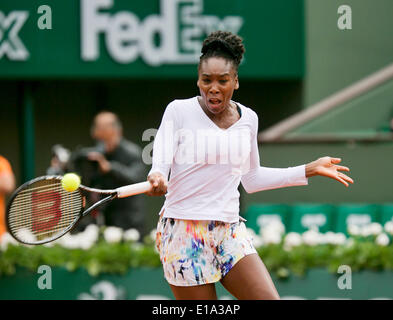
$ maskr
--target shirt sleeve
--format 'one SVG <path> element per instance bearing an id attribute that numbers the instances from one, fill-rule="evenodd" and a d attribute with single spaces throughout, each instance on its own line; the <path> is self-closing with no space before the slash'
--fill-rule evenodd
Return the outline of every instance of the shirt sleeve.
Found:
<path id="1" fill-rule="evenodd" d="M 167 107 L 165 111 L 159 128 L 156 135 L 153 146 L 153 152 L 152 167 L 148 175 L 157 172 L 161 173 L 164 177 L 168 179 L 169 172 L 173 161 L 174 156 L 176 152 L 178 144 L 178 139 L 179 135 L 177 134 L 180 127 L 179 116 L 175 109 L 175 105 L 173 101 Z"/>
<path id="2" fill-rule="evenodd" d="M 249 162 L 249 171 L 242 176 L 241 181 L 242 184 L 247 193 L 253 193 L 264 190 L 275 189 L 292 186 L 308 185 L 308 179 L 305 175 L 305 164 L 293 167 L 283 168 L 273 168 L 260 166 L 260 160 L 257 140 L 258 126 L 258 117 L 254 112 L 252 118 L 251 147 Z"/>

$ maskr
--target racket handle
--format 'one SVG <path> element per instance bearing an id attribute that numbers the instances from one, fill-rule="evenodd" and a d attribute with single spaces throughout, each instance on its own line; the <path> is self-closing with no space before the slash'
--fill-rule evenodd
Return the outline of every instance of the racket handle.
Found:
<path id="1" fill-rule="evenodd" d="M 150 190 L 152 187 L 151 183 L 149 181 L 145 181 L 145 182 L 138 183 L 121 187 L 116 189 L 118 197 L 119 198 L 123 198 L 138 194 L 144 193 Z"/>

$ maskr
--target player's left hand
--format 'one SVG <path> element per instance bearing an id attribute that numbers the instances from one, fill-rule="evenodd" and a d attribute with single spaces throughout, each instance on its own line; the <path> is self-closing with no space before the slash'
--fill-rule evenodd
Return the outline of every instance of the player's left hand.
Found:
<path id="1" fill-rule="evenodd" d="M 340 171 L 349 171 L 351 170 L 347 167 L 339 165 L 337 164 L 341 162 L 341 158 L 336 158 L 325 156 L 314 161 L 310 163 L 306 164 L 306 178 L 318 175 L 328 177 L 336 180 L 348 187 L 350 182 L 352 184 L 354 183 L 353 179 L 348 176 Z"/>
<path id="2" fill-rule="evenodd" d="M 96 152 L 90 152 L 87 157 L 89 160 L 93 161 L 97 161 L 99 168 L 100 169 L 102 173 L 106 173 L 110 171 L 111 170 L 111 166 L 110 163 L 105 157 L 102 153 Z"/>

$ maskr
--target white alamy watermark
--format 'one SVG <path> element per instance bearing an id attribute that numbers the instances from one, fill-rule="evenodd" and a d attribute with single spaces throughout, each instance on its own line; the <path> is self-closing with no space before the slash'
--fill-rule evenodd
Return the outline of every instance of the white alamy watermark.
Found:
<path id="1" fill-rule="evenodd" d="M 40 30 L 51 30 L 52 28 L 52 10 L 50 6 L 46 5 L 42 5 L 38 7 L 37 12 L 39 14 L 41 14 L 37 22 L 37 25 Z"/>
<path id="2" fill-rule="evenodd" d="M 352 271 L 350 266 L 346 265 L 342 265 L 338 267 L 337 273 L 342 274 L 338 279 L 337 281 L 337 285 L 340 290 L 351 290 L 352 288 Z"/>
<path id="3" fill-rule="evenodd" d="M 338 22 L 337 20 L 337 25 L 340 30 L 351 30 L 352 28 L 352 8 L 348 5 L 341 5 L 340 7 L 339 5 L 337 12 L 339 15 Z"/>
<path id="4" fill-rule="evenodd" d="M 250 131 L 246 129 L 230 130 L 200 129 L 193 130 L 189 129 L 181 129 L 175 130 L 174 123 L 170 121 L 164 121 L 158 135 L 157 134 L 157 129 L 146 129 L 142 136 L 142 141 L 146 141 L 150 142 L 143 148 L 142 156 L 143 162 L 147 165 L 151 165 L 153 153 L 155 161 L 158 161 L 160 165 L 170 165 L 174 163 L 181 165 L 204 164 L 212 164 L 229 165 L 240 170 L 244 173 L 248 171 L 250 166 L 251 138 Z"/>
<path id="5" fill-rule="evenodd" d="M 40 265 L 38 268 L 37 273 L 42 275 L 38 278 L 37 285 L 40 290 L 45 290 L 52 289 L 52 270 L 50 266 L 46 265 Z"/>

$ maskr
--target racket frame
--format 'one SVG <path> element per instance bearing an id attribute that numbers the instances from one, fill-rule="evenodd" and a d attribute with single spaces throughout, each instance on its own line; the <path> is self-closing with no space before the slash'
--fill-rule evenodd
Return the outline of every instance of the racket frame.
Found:
<path id="1" fill-rule="evenodd" d="M 54 175 L 46 175 L 28 181 L 23 184 L 16 189 L 12 194 L 7 204 L 6 213 L 6 222 L 7 230 L 12 237 L 19 242 L 24 244 L 31 245 L 38 245 L 54 241 L 58 239 L 73 229 L 80 220 L 87 215 L 93 210 L 99 206 L 112 200 L 118 197 L 118 193 L 116 189 L 112 190 L 104 190 L 87 187 L 81 184 L 76 191 L 79 191 L 82 201 L 81 210 L 79 214 L 70 225 L 57 235 L 53 237 L 43 240 L 37 241 L 33 243 L 27 242 L 20 239 L 13 233 L 9 223 L 8 217 L 13 201 L 19 193 L 23 190 L 27 189 L 27 187 L 37 182 L 45 180 L 51 180 L 55 179 L 61 182 L 62 176 Z M 103 195 L 108 195 L 108 196 L 98 201 L 85 210 L 86 206 L 86 194 L 90 192 L 93 193 L 97 193 Z"/>

